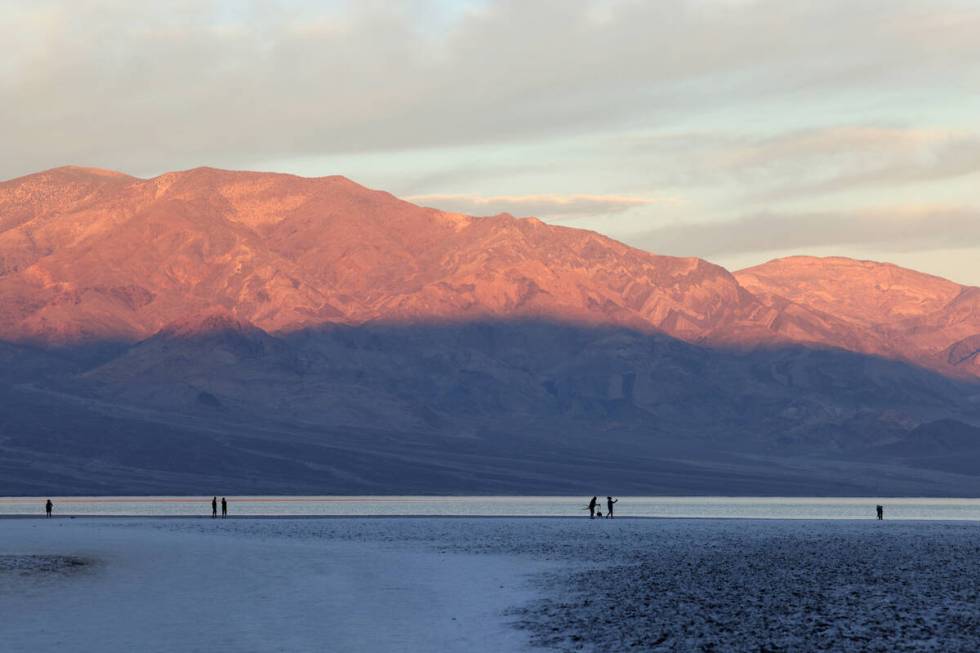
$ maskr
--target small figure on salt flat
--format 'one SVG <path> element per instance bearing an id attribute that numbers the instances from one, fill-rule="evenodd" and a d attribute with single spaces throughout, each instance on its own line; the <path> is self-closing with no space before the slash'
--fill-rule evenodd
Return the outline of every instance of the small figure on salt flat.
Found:
<path id="1" fill-rule="evenodd" d="M 877 505 L 876 507 L 877 519 L 879 520 L 883 520 L 883 506 L 881 505 Z"/>
<path id="2" fill-rule="evenodd" d="M 226 517 L 228 513 L 228 506 L 227 501 L 225 497 L 223 497 L 221 501 L 221 506 L 222 518 Z"/>
<path id="3" fill-rule="evenodd" d="M 594 495 L 588 505 L 588 509 L 590 513 L 590 519 L 595 518 L 595 511 L 597 503 L 597 497 Z"/>
<path id="4" fill-rule="evenodd" d="M 216 496 L 214 496 L 211 503 L 212 509 L 212 518 L 216 518 L 217 516 L 217 500 Z"/>
<path id="5" fill-rule="evenodd" d="M 618 502 L 618 499 L 614 500 L 611 496 L 607 496 L 607 518 L 613 518 L 613 505 Z"/>
<path id="6" fill-rule="evenodd" d="M 52 515 L 53 509 L 53 505 L 52 501 L 48 498 L 45 505 L 46 515 L 49 519 Z"/>

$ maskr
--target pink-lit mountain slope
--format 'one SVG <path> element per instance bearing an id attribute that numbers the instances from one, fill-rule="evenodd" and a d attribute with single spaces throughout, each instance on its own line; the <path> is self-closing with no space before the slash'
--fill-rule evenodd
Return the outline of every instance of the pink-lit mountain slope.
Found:
<path id="1" fill-rule="evenodd" d="M 788 301 L 815 312 L 832 316 L 866 337 L 858 351 L 909 361 L 944 371 L 955 370 L 967 375 L 980 375 L 980 288 L 960 285 L 944 279 L 888 264 L 834 257 L 818 258 L 801 256 L 779 259 L 734 273 L 740 284 L 767 305 L 782 306 Z"/>
<path id="2" fill-rule="evenodd" d="M 890 266 L 837 259 L 786 259 L 733 274 L 702 259 L 660 256 L 635 249 L 598 234 L 505 215 L 477 218 L 420 207 L 338 177 L 313 178 L 201 168 L 145 180 L 107 171 L 68 166 L 0 183 L 0 340 L 67 345 L 96 341 L 139 341 L 189 317 L 221 310 L 270 333 L 284 333 L 329 324 L 466 322 L 471 320 L 541 318 L 582 325 L 616 325 L 670 335 L 690 342 L 748 347 L 800 343 L 889 356 L 948 372 L 977 374 L 976 359 L 967 349 L 980 328 L 976 307 L 980 290 Z"/>

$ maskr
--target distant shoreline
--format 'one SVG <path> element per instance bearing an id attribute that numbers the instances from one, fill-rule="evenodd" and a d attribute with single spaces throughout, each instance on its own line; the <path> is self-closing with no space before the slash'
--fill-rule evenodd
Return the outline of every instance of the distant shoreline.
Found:
<path id="1" fill-rule="evenodd" d="M 243 515 L 214 518 L 209 515 L 99 515 L 95 514 L 57 515 L 48 518 L 41 514 L 0 514 L 0 520 L 125 520 L 200 520 L 220 522 L 225 521 L 282 521 L 305 520 L 511 520 L 545 520 L 606 521 L 606 518 L 589 519 L 580 515 L 437 515 L 425 514 L 379 515 L 358 514 L 342 515 Z M 877 520 L 872 516 L 866 518 L 851 517 L 759 517 L 737 516 L 661 516 L 631 515 L 618 517 L 612 521 L 724 521 L 729 522 L 746 521 L 781 522 L 838 522 L 851 523 Z M 980 522 L 980 519 L 915 519 L 889 518 L 885 522 L 909 524 L 916 522 L 930 524 L 954 523 L 959 524 Z"/>
<path id="2" fill-rule="evenodd" d="M 869 495 L 865 496 L 845 495 L 715 495 L 711 494 L 673 495 L 636 495 L 616 494 L 620 498 L 664 501 L 669 502 L 688 501 L 751 502 L 823 502 L 827 503 L 872 502 L 881 500 L 911 502 L 980 502 L 980 496 Z M 227 499 L 244 502 L 358 502 L 379 501 L 402 502 L 450 500 L 571 500 L 588 499 L 586 495 L 548 494 L 517 494 L 425 495 L 392 494 L 378 495 L 273 495 L 269 494 L 243 495 L 224 494 Z M 72 495 L 50 494 L 46 495 L 0 495 L 0 503 L 26 503 L 49 498 L 69 502 L 103 502 L 126 503 L 130 502 L 191 503 L 210 500 L 214 495 Z"/>
<path id="3" fill-rule="evenodd" d="M 918 498 L 902 499 L 874 497 L 837 499 L 820 497 L 802 498 L 642 497 L 618 496 L 614 513 L 615 519 L 668 519 L 863 520 L 875 518 L 877 505 L 884 506 L 884 520 L 980 522 L 980 500 L 963 498 L 937 499 Z M 442 498 L 420 497 L 289 497 L 285 498 L 225 496 L 229 506 L 228 517 L 232 519 L 312 519 L 332 517 L 372 518 L 387 517 L 415 518 L 584 519 L 589 518 L 588 497 L 462 497 Z M 212 515 L 212 497 L 180 498 L 161 497 L 71 498 L 51 496 L 56 518 L 140 518 L 209 519 Z M 0 499 L 0 518 L 19 517 L 43 517 L 46 498 Z M 598 499 L 597 518 L 609 513 L 604 496 Z"/>

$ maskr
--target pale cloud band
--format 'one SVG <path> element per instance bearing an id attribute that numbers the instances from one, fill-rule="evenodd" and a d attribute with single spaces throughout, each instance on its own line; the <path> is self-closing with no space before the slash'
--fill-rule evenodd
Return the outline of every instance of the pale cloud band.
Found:
<path id="1" fill-rule="evenodd" d="M 655 162 L 652 168 L 660 173 L 662 183 L 690 186 L 737 184 L 752 198 L 769 200 L 879 186 L 954 178 L 980 172 L 980 133 L 963 129 L 898 127 L 867 125 L 842 125 L 789 131 L 761 136 L 728 132 L 668 134 L 638 139 L 631 146 L 635 154 Z"/>
<path id="2" fill-rule="evenodd" d="M 788 213 L 766 213 L 744 216 L 734 220 L 716 223 L 691 223 L 664 226 L 647 232 L 637 239 L 648 249 L 667 253 L 706 256 L 728 255 L 752 252 L 804 252 L 810 249 L 831 246 L 849 247 L 859 245 L 887 252 L 905 252 L 980 247 L 980 209 L 973 207 L 924 207 L 885 207 L 857 211 L 792 214 Z"/>
<path id="3" fill-rule="evenodd" d="M 248 167 L 276 158 L 541 140 L 639 126 L 661 128 L 725 109 L 730 121 L 767 121 L 767 110 L 782 118 L 802 111 L 816 116 L 827 102 L 850 111 L 895 95 L 904 103 L 927 96 L 954 107 L 957 93 L 980 86 L 980 6 L 959 0 L 787 2 L 783 0 L 640 2 L 530 0 L 451 3 L 307 2 L 246 3 L 223 0 L 175 0 L 165 3 L 138 3 L 127 0 L 8 0 L 0 6 L 0 41 L 6 45 L 0 72 L 1 178 L 67 163 L 104 166 L 142 175 L 203 164 Z"/>
<path id="4" fill-rule="evenodd" d="M 542 194 L 485 196 L 461 194 L 427 194 L 404 197 L 407 201 L 448 211 L 479 215 L 510 213 L 514 215 L 556 218 L 620 213 L 636 207 L 648 206 L 659 203 L 677 203 L 677 199 L 672 197 L 654 198 L 619 195 L 585 194 L 552 195 Z"/>

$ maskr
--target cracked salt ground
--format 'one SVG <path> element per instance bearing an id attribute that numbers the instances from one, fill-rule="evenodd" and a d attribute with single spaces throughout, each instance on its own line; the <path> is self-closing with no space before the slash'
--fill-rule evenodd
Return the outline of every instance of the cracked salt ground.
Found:
<path id="1" fill-rule="evenodd" d="M 717 522 L 710 524 L 660 524 L 660 532 L 647 550 L 632 550 L 633 564 L 614 564 L 605 570 L 549 577 L 550 597 L 520 611 L 521 626 L 531 631 L 535 644 L 561 650 L 780 651 L 822 650 L 845 651 L 980 651 L 980 529 L 975 525 L 890 524 L 877 529 L 870 524 L 813 523 Z"/>

